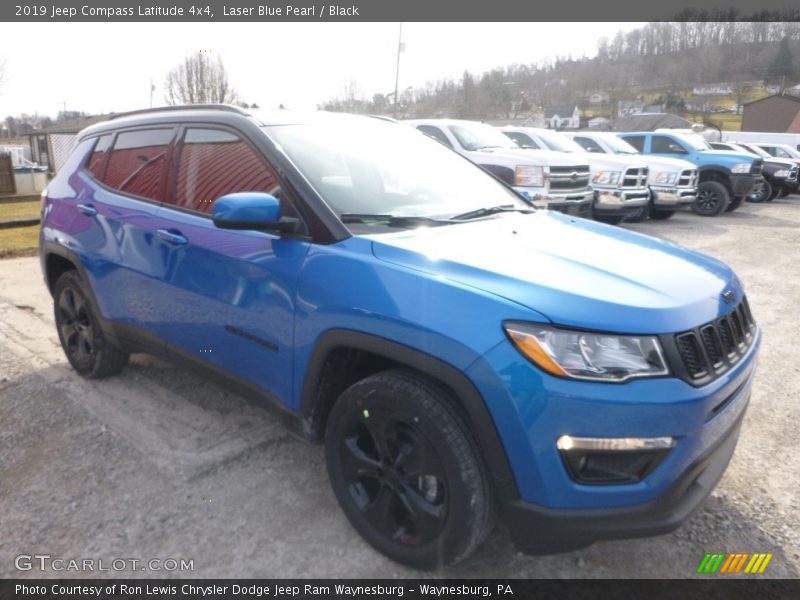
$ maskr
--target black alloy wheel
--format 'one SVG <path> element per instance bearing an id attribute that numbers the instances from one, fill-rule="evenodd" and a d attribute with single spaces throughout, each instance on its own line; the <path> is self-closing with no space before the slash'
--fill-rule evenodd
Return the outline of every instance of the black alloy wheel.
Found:
<path id="1" fill-rule="evenodd" d="M 332 487 L 342 508 L 356 530 L 374 547 L 396 561 L 419 569 L 431 569 L 455 562 L 467 555 L 485 538 L 491 524 L 491 501 L 486 475 L 471 438 L 443 389 L 433 382 L 411 371 L 391 370 L 368 377 L 347 389 L 333 406 L 326 429 L 326 456 Z"/>
<path id="2" fill-rule="evenodd" d="M 100 378 L 119 372 L 127 362 L 129 355 L 111 344 L 107 341 L 100 327 L 82 280 L 76 271 L 67 271 L 57 279 L 54 291 L 54 316 L 61 345 L 70 364 L 79 373 L 88 378 Z"/>
<path id="3" fill-rule="evenodd" d="M 717 216 L 727 208 L 730 203 L 730 196 L 725 186 L 718 182 L 714 181 L 707 181 L 699 183 L 697 197 L 692 206 L 693 211 L 700 216 Z"/>

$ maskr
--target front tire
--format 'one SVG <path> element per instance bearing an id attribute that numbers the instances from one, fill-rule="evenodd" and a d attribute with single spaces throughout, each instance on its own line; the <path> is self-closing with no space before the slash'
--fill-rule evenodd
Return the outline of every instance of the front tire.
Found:
<path id="1" fill-rule="evenodd" d="M 676 211 L 672 210 L 657 209 L 652 207 L 648 218 L 655 220 L 665 220 L 670 218 L 674 215 Z"/>
<path id="2" fill-rule="evenodd" d="M 743 196 L 737 196 L 732 199 L 729 205 L 725 210 L 727 212 L 731 212 L 737 209 L 741 204 L 743 200 Z"/>
<path id="3" fill-rule="evenodd" d="M 397 369 L 372 375 L 354 384 L 341 395 L 332 409 L 325 432 L 326 459 L 331 485 L 340 505 L 353 526 L 366 541 L 379 551 L 398 562 L 419 569 L 432 569 L 457 562 L 465 557 L 484 540 L 491 527 L 491 496 L 487 478 L 473 441 L 460 417 L 450 403 L 448 394 L 435 383 L 411 371 Z"/>
<path id="4" fill-rule="evenodd" d="M 54 290 L 54 316 L 61 345 L 70 364 L 78 373 L 87 378 L 102 378 L 119 372 L 127 363 L 129 355 L 111 344 L 103 334 L 98 318 L 93 309 L 85 283 L 76 271 L 67 271 L 58 278 Z"/>
<path id="5" fill-rule="evenodd" d="M 730 203 L 730 194 L 724 185 L 716 181 L 704 181 L 699 184 L 697 198 L 692 205 L 692 210 L 697 214 L 701 216 L 717 216 L 727 208 Z"/>

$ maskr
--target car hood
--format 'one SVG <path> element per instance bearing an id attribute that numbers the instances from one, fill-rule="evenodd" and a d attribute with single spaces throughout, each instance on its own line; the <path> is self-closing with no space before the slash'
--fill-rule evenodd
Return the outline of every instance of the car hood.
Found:
<path id="1" fill-rule="evenodd" d="M 642 168 L 647 166 L 639 155 L 617 155 L 601 153 L 585 153 L 584 155 L 588 161 L 592 172 L 595 172 L 608 170 L 623 171 L 629 168 Z"/>
<path id="2" fill-rule="evenodd" d="M 589 165 L 589 161 L 584 153 L 565 153 L 543 150 L 520 148 L 488 148 L 483 150 L 464 152 L 470 159 L 479 163 L 489 157 L 499 158 L 510 162 L 514 161 L 536 165 L 555 166 Z"/>
<path id="3" fill-rule="evenodd" d="M 643 161 L 650 169 L 651 173 L 653 172 L 666 171 L 670 172 L 688 170 L 696 170 L 697 167 L 692 163 L 681 159 L 672 158 L 650 155 L 634 155 L 639 159 Z"/>
<path id="4" fill-rule="evenodd" d="M 552 323 L 570 327 L 624 333 L 665 333 L 683 331 L 714 319 L 727 309 L 721 294 L 730 289 L 735 292 L 737 301 L 741 294 L 740 285 L 730 268 L 717 260 L 664 241 L 598 223 L 547 211 L 538 211 L 532 214 L 507 213 L 473 222 L 370 236 L 374 255 L 379 260 L 423 272 L 505 298 L 546 316 Z"/>

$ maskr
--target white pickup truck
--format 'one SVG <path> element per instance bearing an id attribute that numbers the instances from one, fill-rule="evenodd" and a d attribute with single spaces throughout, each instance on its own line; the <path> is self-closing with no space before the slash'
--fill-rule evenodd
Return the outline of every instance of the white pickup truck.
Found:
<path id="1" fill-rule="evenodd" d="M 641 220 L 648 217 L 658 220 L 669 219 L 679 207 L 692 205 L 697 198 L 698 170 L 694 164 L 681 159 L 642 154 L 635 148 L 612 132 L 591 132 L 587 131 L 566 134 L 589 153 L 608 154 L 627 157 L 635 156 L 649 166 L 648 182 L 651 192 L 650 203 L 638 217 L 630 220 Z"/>
<path id="2" fill-rule="evenodd" d="M 647 185 L 648 171 L 647 165 L 637 157 L 620 157 L 609 155 L 589 154 L 564 134 L 552 130 L 513 126 L 504 126 L 499 130 L 524 148 L 530 148 L 539 151 L 554 151 L 563 153 L 568 156 L 579 156 L 589 163 L 591 172 L 591 185 L 594 190 L 593 214 L 595 219 L 612 224 L 617 224 L 626 218 L 634 215 L 649 202 L 649 190 Z"/>
<path id="3" fill-rule="evenodd" d="M 492 126 L 472 121 L 444 119 L 403 120 L 402 123 L 414 127 L 462 155 L 502 180 L 526 197 L 536 206 L 588 218 L 592 217 L 592 190 L 589 186 L 590 169 L 585 156 L 570 156 L 554 152 L 541 153 L 523 149 Z"/>

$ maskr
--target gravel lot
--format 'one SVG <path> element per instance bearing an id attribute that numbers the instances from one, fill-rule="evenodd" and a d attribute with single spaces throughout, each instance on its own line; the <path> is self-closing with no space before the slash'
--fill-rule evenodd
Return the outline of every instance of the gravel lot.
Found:
<path id="1" fill-rule="evenodd" d="M 184 371 L 145 356 L 136 356 L 122 375 L 99 382 L 86 382 L 67 367 L 52 322 L 51 299 L 42 283 L 37 258 L 0 260 L 0 577 L 78 577 L 80 573 L 14 569 L 14 558 L 21 554 L 45 554 L 66 559 L 193 559 L 193 572 L 145 572 L 127 569 L 120 576 L 268 577 L 409 577 L 419 575 L 378 555 L 350 528 L 329 489 L 322 450 L 295 440 L 263 410 Z M 709 220 L 682 213 L 667 222 L 625 225 L 711 254 L 731 264 L 745 284 L 752 309 L 764 333 L 759 371 L 738 447 L 728 471 L 706 505 L 679 531 L 657 538 L 599 543 L 582 551 L 547 557 L 524 556 L 515 551 L 501 528 L 471 558 L 436 577 L 632 577 L 691 578 L 705 552 L 774 552 L 765 576 L 797 578 L 800 574 L 800 444 L 796 441 L 800 413 L 800 310 L 800 198 L 790 197 L 762 205 L 747 204 L 733 213 Z"/>

